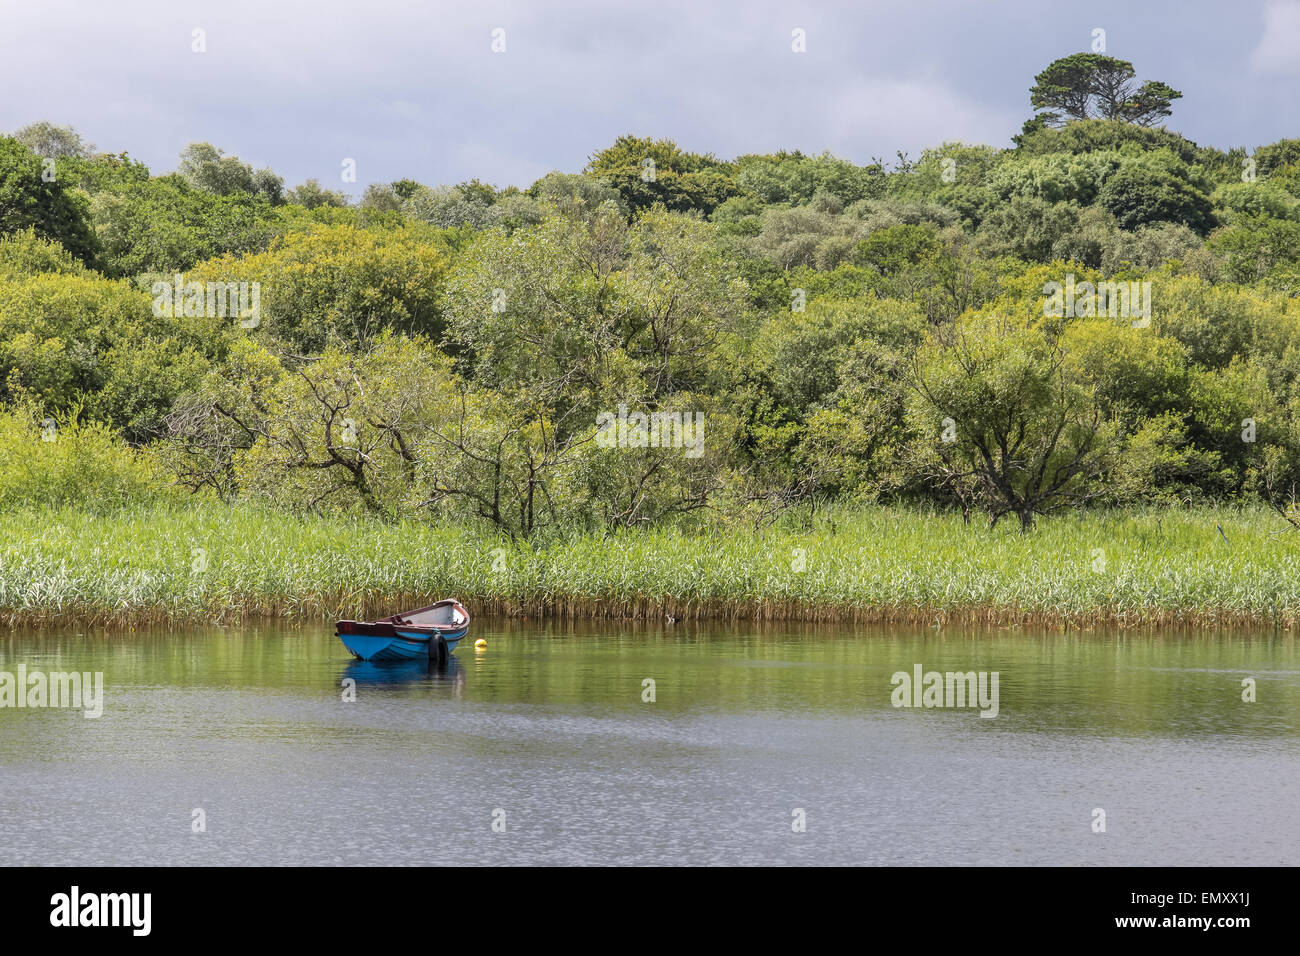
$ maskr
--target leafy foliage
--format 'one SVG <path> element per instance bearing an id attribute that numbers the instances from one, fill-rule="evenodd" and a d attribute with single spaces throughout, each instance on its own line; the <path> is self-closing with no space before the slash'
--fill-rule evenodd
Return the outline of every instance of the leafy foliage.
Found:
<path id="1" fill-rule="evenodd" d="M 1183 95 L 1160 81 L 1149 81 L 1139 86 L 1134 83 L 1135 71 L 1130 62 L 1096 53 L 1079 53 L 1058 59 L 1036 76 L 1030 102 L 1047 124 L 1056 125 L 1068 119 L 1080 120 L 1095 119 L 1116 120 L 1148 127 L 1171 115 L 1171 102 Z"/>
<path id="2" fill-rule="evenodd" d="M 72 254 L 87 264 L 94 264 L 99 249 L 88 221 L 86 206 L 82 198 L 67 190 L 57 177 L 57 160 L 48 160 L 53 166 L 48 166 L 25 146 L 15 139 L 0 137 L 0 234 L 31 229 L 43 237 L 59 242 Z M 55 172 L 52 177 L 46 171 L 51 169 Z"/>
<path id="3" fill-rule="evenodd" d="M 1081 53 L 1040 73 L 1033 97 L 1041 112 L 1008 149 L 948 142 L 891 165 L 789 151 L 724 160 L 661 139 L 621 136 L 578 173 L 550 172 L 523 190 L 477 181 L 431 186 L 409 179 L 371 184 L 358 204 L 312 179 L 286 192 L 279 177 L 201 142 L 186 149 L 178 171 L 158 176 L 126 154 L 95 154 L 74 130 L 38 123 L 0 146 L 0 438 L 30 462 L 0 481 L 0 494 L 74 504 L 101 487 L 106 501 L 145 500 L 164 479 L 194 494 L 263 499 L 277 508 L 412 522 L 469 522 L 530 546 L 578 528 L 607 533 L 647 526 L 731 528 L 838 501 L 904 501 L 1033 526 L 1046 514 L 1087 505 L 1260 499 L 1300 528 L 1300 139 L 1223 152 L 1157 126 L 1179 94 L 1160 83 L 1137 84 L 1127 62 Z M 71 441 L 60 451 L 32 446 L 32 424 L 51 418 Z M 256 288 L 256 307 L 213 308 L 213 289 Z M 1076 288 L 1078 309 L 1052 311 L 1049 288 Z M 73 480 L 74 447 L 91 460 L 84 487 Z M 175 288 L 199 290 L 173 309 Z"/>

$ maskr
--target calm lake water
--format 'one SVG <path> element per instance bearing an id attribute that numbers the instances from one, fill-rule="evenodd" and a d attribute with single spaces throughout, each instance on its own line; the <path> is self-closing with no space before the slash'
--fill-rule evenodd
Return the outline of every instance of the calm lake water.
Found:
<path id="1" fill-rule="evenodd" d="M 11 864 L 1136 864 L 1300 864 L 1300 658 L 1294 638 L 1271 634 L 1132 635 L 693 626 L 647 629 L 477 621 L 470 637 L 487 639 L 485 653 L 462 645 L 445 671 L 353 663 L 329 627 L 179 632 L 0 634 L 0 671 L 103 671 L 103 717 L 88 720 L 80 710 L 0 708 L 0 862 Z M 990 720 L 974 708 L 894 708 L 891 674 L 924 670 L 998 672 L 998 715 Z M 1256 680 L 1255 703 L 1242 702 L 1244 677 Z M 1093 833 L 1094 809 L 1105 810 L 1105 833 Z M 355 680 L 355 701 L 344 701 L 346 678 Z M 654 680 L 654 702 L 644 702 L 646 678 Z"/>

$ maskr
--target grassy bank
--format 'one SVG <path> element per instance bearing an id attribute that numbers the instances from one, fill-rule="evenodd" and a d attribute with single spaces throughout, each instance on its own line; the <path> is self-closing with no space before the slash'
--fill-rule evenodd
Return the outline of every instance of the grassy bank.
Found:
<path id="1" fill-rule="evenodd" d="M 695 536 L 669 531 L 577 536 L 545 548 L 516 547 L 465 528 L 383 524 L 364 520 L 293 517 L 254 506 L 143 509 L 105 518 L 73 510 L 9 512 L 0 516 L 0 622 L 15 626 L 78 624 L 121 625 L 287 618 L 317 620 L 384 614 L 446 595 L 460 596 L 477 613 L 636 619 L 690 618 L 1127 626 L 1257 624 L 1292 627 L 1300 617 L 1300 537 L 1265 510 L 1170 509 L 1072 516 L 1046 520 L 1028 537 L 1009 527 L 964 526 L 959 517 L 885 508 L 839 514 L 808 529 L 790 527 Z"/>

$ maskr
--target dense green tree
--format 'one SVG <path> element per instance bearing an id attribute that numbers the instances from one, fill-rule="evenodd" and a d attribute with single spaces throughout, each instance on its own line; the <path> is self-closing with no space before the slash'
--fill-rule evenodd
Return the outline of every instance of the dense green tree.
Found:
<path id="1" fill-rule="evenodd" d="M 0 400 L 33 400 L 49 414 L 79 412 L 120 429 L 132 441 L 143 441 L 158 435 L 163 417 L 176 397 L 194 385 L 209 365 L 208 355 L 220 348 L 201 321 L 158 316 L 151 313 L 149 298 L 126 282 L 106 280 L 96 273 L 74 267 L 71 260 L 29 234 L 0 244 Z"/>
<path id="2" fill-rule="evenodd" d="M 113 276 L 130 276 L 148 272 L 166 273 L 187 270 L 199 262 L 223 254 L 243 254 L 263 250 L 280 227 L 280 221 L 265 197 L 239 193 L 223 196 L 193 189 L 184 179 L 175 175 L 131 183 L 123 188 L 96 193 L 91 202 L 91 213 L 102 248 L 105 270 Z"/>
<path id="3" fill-rule="evenodd" d="M 943 248 L 932 227 L 901 224 L 877 231 L 856 245 L 855 254 L 857 260 L 885 275 L 897 274 L 905 269 L 937 256 Z"/>
<path id="4" fill-rule="evenodd" d="M 1254 218 L 1300 219 L 1300 200 L 1281 186 L 1269 181 L 1231 183 L 1221 186 L 1213 192 L 1210 198 L 1221 219 L 1233 221 L 1242 216 Z"/>
<path id="5" fill-rule="evenodd" d="M 1139 86 L 1135 83 L 1135 70 L 1130 62 L 1096 53 L 1078 53 L 1056 60 L 1035 77 L 1035 84 L 1031 89 L 1031 103 L 1048 125 L 1059 125 L 1071 120 L 1105 119 L 1122 121 L 1145 127 L 1152 126 L 1170 115 L 1172 101 L 1181 97 L 1181 93 L 1159 81 L 1149 81 Z"/>
<path id="6" fill-rule="evenodd" d="M 567 174 L 556 171 L 548 174 L 535 182 L 528 190 L 528 194 L 543 203 L 553 205 L 562 212 L 579 211 L 590 213 L 606 202 L 620 204 L 622 200 L 619 192 L 604 180 L 581 174 Z"/>
<path id="7" fill-rule="evenodd" d="M 423 240 L 416 230 L 366 230 L 347 225 L 315 227 L 277 237 L 265 252 L 243 256 L 229 255 L 208 260 L 183 275 L 186 282 L 259 284 L 259 314 L 255 320 L 241 316 L 240 323 L 259 337 L 267 336 L 280 346 L 300 354 L 312 354 L 331 344 L 362 348 L 380 333 L 395 331 L 438 339 L 443 330 L 441 298 L 448 265 L 441 250 Z M 233 315 L 224 320 L 232 327 L 237 324 Z"/>
<path id="8" fill-rule="evenodd" d="M 32 229 L 42 236 L 60 243 L 70 252 L 86 263 L 95 263 L 98 253 L 98 244 L 89 223 L 86 205 L 82 198 L 67 189 L 57 176 L 57 165 L 51 175 L 49 166 L 43 161 L 17 140 L 0 136 L 0 234 Z"/>
<path id="9" fill-rule="evenodd" d="M 23 127 L 13 133 L 13 137 L 41 158 L 59 159 L 71 157 L 85 159 L 93 155 L 95 151 L 95 145 L 87 142 L 70 126 L 60 126 L 44 121 L 39 121 Z"/>
<path id="10" fill-rule="evenodd" d="M 62 158 L 57 165 L 58 176 L 67 185 L 79 188 L 92 196 L 100 192 L 118 190 L 146 182 L 150 179 L 150 170 L 146 165 L 130 158 L 127 153 L 115 154 L 99 154 L 85 159 L 73 156 Z"/>
<path id="11" fill-rule="evenodd" d="M 1136 269 L 1143 272 L 1154 270 L 1167 263 L 1182 264 L 1184 259 L 1202 248 L 1202 238 L 1185 225 L 1171 223 L 1160 223 L 1141 227 L 1132 232 L 1118 231 L 1112 235 L 1102 252 L 1100 268 L 1108 276 Z"/>
<path id="12" fill-rule="evenodd" d="M 723 202 L 741 192 L 733 177 L 735 168 L 710 156 L 683 151 L 672 140 L 659 140 L 623 135 L 613 145 L 595 153 L 584 172 L 606 181 L 616 189 L 629 209 L 639 212 L 659 202 L 671 211 L 697 210 L 706 215 Z"/>
<path id="13" fill-rule="evenodd" d="M 885 174 L 879 163 L 860 166 L 827 153 L 814 158 L 797 152 L 779 153 L 769 156 L 755 155 L 739 157 L 736 161 L 738 172 L 735 179 L 739 188 L 769 204 L 786 203 L 798 205 L 810 202 L 818 192 L 833 195 L 846 205 L 862 199 L 879 198 L 885 190 Z"/>
<path id="14" fill-rule="evenodd" d="M 1247 215 L 1235 221 L 1233 225 L 1216 233 L 1209 242 L 1210 248 L 1225 257 L 1225 275 L 1232 281 L 1246 283 L 1265 282 L 1293 290 L 1300 287 L 1300 222 L 1270 218 L 1257 218 Z"/>
<path id="15" fill-rule="evenodd" d="M 345 207 L 349 205 L 347 196 L 340 192 L 324 189 L 316 178 L 309 178 L 304 183 L 288 192 L 285 197 L 287 202 L 303 206 L 308 209 L 315 209 L 322 206 Z"/>
<path id="16" fill-rule="evenodd" d="M 1257 166 L 1257 173 L 1267 176 L 1287 166 L 1300 163 L 1300 138 L 1287 138 L 1256 149 L 1254 155 Z"/>
<path id="17" fill-rule="evenodd" d="M 1011 159 L 1000 164 L 988 173 L 987 188 L 1002 201 L 1016 196 L 1031 196 L 1050 202 L 1071 202 L 1085 207 L 1096 201 L 1099 190 L 1124 164 L 1124 156 L 1116 151 L 1095 151 L 1078 155 L 1058 154 Z"/>
<path id="18" fill-rule="evenodd" d="M 414 191 L 402 204 L 402 209 L 409 217 L 440 228 L 469 227 L 475 229 L 482 229 L 494 224 L 493 206 L 496 194 L 489 188 L 478 184 L 477 188 L 471 185 L 453 186 L 443 186 L 435 188 L 421 187 Z"/>
<path id="19" fill-rule="evenodd" d="M 1064 342 L 1043 326 L 1031 326 L 994 314 L 971 314 L 948 332 L 936 334 L 918 352 L 907 380 L 910 391 L 909 416 L 916 436 L 911 445 L 911 468 L 948 488 L 969 506 L 973 501 L 987 510 L 993 526 L 1005 515 L 1016 515 L 1023 531 L 1031 528 L 1036 516 L 1086 501 L 1100 493 L 1099 479 L 1105 472 L 1113 447 L 1114 424 L 1106 420 L 1094 390 L 1074 374 Z"/>
<path id="20" fill-rule="evenodd" d="M 1119 120 L 1092 119 L 1069 122 L 1062 127 L 1041 127 L 1022 135 L 1016 153 L 1023 155 L 1040 155 L 1057 154 L 1069 156 L 1098 151 L 1142 152 L 1168 150 L 1184 163 L 1206 162 L 1224 156 L 1217 151 L 1200 147 L 1179 134 L 1161 127 L 1141 127 Z"/>
<path id="21" fill-rule="evenodd" d="M 284 180 L 269 169 L 255 171 L 247 164 L 206 142 L 192 143 L 182 152 L 178 174 L 197 190 L 223 196 L 238 194 L 260 195 L 274 206 L 283 201 Z"/>
<path id="22" fill-rule="evenodd" d="M 992 255 L 1012 255 L 1028 261 L 1046 262 L 1056 258 L 1059 246 L 1066 241 L 1077 227 L 1081 211 L 1077 205 L 1064 202 L 1051 203 L 1040 198 L 1022 195 L 1013 197 L 991 211 L 980 226 L 979 237 Z"/>
<path id="23" fill-rule="evenodd" d="M 706 223 L 664 212 L 649 213 L 630 227 L 612 204 L 606 203 L 588 221 L 555 215 L 527 233 L 488 233 L 477 243 L 453 279 L 448 300 L 452 339 L 474 364 L 477 378 L 492 388 L 522 389 L 557 415 L 572 411 L 581 422 L 620 399 L 664 399 L 678 391 L 698 389 L 707 379 L 716 346 L 735 316 L 740 292 L 731 282 L 724 261 L 709 247 Z"/>
<path id="24" fill-rule="evenodd" d="M 86 267 L 58 243 L 39 236 L 34 229 L 29 229 L 9 234 L 0 234 L 0 279 L 16 279 L 44 273 L 57 273 L 80 275 L 87 271 Z"/>
<path id="25" fill-rule="evenodd" d="M 1131 162 L 1124 165 L 1106 180 L 1097 197 L 1098 204 L 1113 214 L 1121 228 L 1132 230 L 1141 226 L 1161 222 L 1180 223 L 1203 235 L 1214 225 L 1212 203 L 1200 190 L 1174 175 L 1148 163 Z"/>

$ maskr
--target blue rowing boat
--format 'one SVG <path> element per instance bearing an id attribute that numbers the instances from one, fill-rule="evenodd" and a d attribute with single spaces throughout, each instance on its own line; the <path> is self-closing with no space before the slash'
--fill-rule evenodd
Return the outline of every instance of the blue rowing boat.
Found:
<path id="1" fill-rule="evenodd" d="M 336 633 L 351 653 L 362 661 L 407 661 L 419 659 L 445 660 L 468 633 L 470 618 L 468 611 L 457 600 L 447 599 L 417 610 L 394 615 L 371 623 L 345 620 L 336 623 Z"/>

